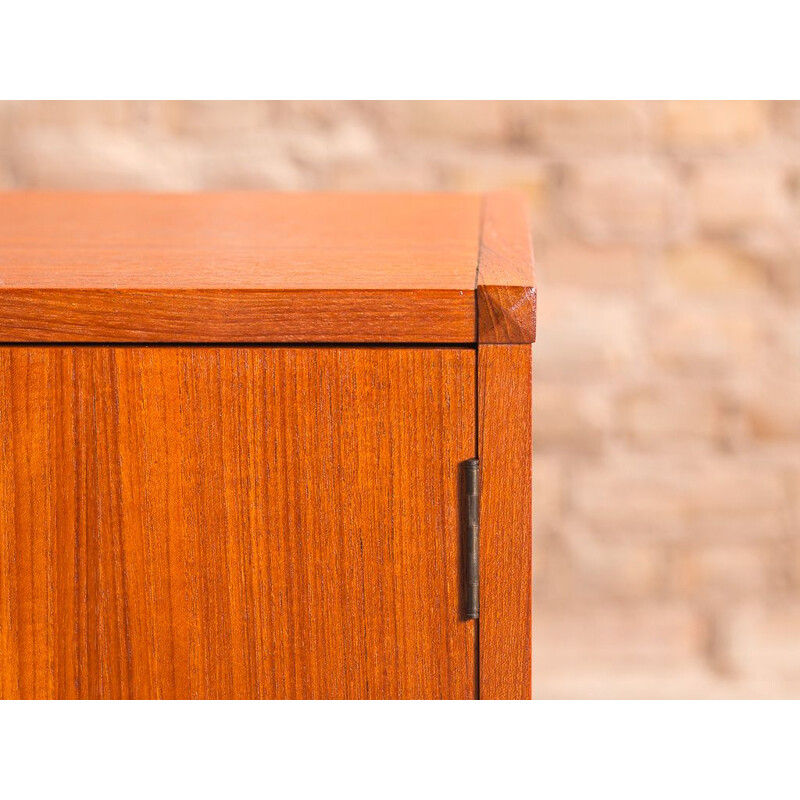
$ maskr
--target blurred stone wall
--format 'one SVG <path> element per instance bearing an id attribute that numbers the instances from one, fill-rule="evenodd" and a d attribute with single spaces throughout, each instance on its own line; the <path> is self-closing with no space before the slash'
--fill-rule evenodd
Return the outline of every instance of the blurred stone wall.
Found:
<path id="1" fill-rule="evenodd" d="M 535 346 L 534 611 L 534 695 L 541 697 L 800 697 L 800 104 L 735 102 L 479 102 L 103 103 L 7 103 L 0 105 L 0 188 L 201 190 L 231 188 L 290 190 L 479 190 L 508 186 L 522 189 L 530 202 L 539 284 L 539 340 Z"/>

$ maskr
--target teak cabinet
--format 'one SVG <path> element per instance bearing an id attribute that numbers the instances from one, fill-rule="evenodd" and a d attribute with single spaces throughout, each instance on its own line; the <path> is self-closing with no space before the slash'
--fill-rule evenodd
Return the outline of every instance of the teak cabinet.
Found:
<path id="1" fill-rule="evenodd" d="M 173 195 L 10 193 L 0 198 L 0 698 L 528 698 L 531 691 L 531 352 L 535 323 L 533 267 L 524 203 L 513 195 L 283 195 L 252 193 Z"/>

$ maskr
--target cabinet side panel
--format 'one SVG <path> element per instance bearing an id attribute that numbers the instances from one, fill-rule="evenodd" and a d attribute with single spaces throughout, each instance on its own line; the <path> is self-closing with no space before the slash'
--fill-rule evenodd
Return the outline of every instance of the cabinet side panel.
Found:
<path id="1" fill-rule="evenodd" d="M 481 466 L 480 578 L 481 584 L 480 641 L 480 695 L 482 699 L 529 699 L 531 695 L 531 622 L 532 540 L 531 492 L 532 424 L 532 354 L 530 345 L 479 345 L 478 352 L 479 454 Z"/>

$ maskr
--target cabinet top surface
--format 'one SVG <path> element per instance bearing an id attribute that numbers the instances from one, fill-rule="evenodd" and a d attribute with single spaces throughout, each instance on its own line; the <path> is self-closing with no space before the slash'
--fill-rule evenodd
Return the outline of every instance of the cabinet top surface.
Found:
<path id="1" fill-rule="evenodd" d="M 481 198 L 476 195 L 379 195 L 230 193 L 168 195 L 143 194 L 35 193 L 0 194 L 0 286 L 23 288 L 204 289 L 474 289 L 480 233 Z"/>
<path id="2" fill-rule="evenodd" d="M 477 332 L 467 340 L 479 339 L 480 286 L 502 287 L 499 293 L 492 288 L 486 319 L 496 336 L 532 341 L 532 332 L 514 332 L 503 320 L 502 306 L 519 304 L 520 291 L 534 300 L 532 262 L 523 202 L 512 194 L 305 194 L 246 192 L 189 194 L 18 192 L 0 194 L 0 340 L 50 340 L 39 331 L 42 322 L 19 322 L 25 302 L 44 302 L 49 327 L 57 328 L 57 318 L 73 312 L 69 330 L 62 325 L 64 341 L 75 325 L 75 314 L 82 315 L 84 340 L 92 340 L 91 323 L 98 317 L 116 310 L 131 317 L 129 336 L 120 324 L 120 341 L 170 339 L 162 318 L 150 324 L 147 311 L 167 298 L 180 300 L 169 311 L 172 326 L 184 308 L 186 319 L 212 306 L 231 329 L 241 313 L 257 316 L 259 297 L 270 304 L 262 332 L 250 321 L 239 328 L 256 331 L 251 340 L 289 340 L 316 339 L 306 319 L 302 327 L 294 324 L 315 310 L 325 309 L 327 328 L 319 341 L 348 340 L 359 323 L 351 311 L 364 299 L 373 331 L 361 339 L 418 341 L 423 335 L 430 341 L 463 341 L 470 326 Z M 335 314 L 344 314 L 344 297 L 350 322 L 335 320 Z M 221 328 L 216 340 L 238 339 Z M 392 306 L 403 295 L 402 310 Z M 200 318 L 193 323 L 202 334 Z"/>

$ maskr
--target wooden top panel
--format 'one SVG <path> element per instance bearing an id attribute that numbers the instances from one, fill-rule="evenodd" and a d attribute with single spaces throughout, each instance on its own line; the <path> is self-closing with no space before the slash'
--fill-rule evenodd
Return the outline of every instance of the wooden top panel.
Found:
<path id="1" fill-rule="evenodd" d="M 532 341 L 536 306 L 524 201 L 512 195 L 471 195 L 443 194 L 387 195 L 230 193 L 179 195 L 24 192 L 0 194 L 0 342 L 300 342 L 451 343 Z"/>
<path id="2" fill-rule="evenodd" d="M 0 286 L 19 289 L 257 289 L 280 290 L 415 289 L 474 290 L 480 222 L 481 201 L 478 195 L 379 195 L 227 193 L 179 194 L 0 193 Z"/>

